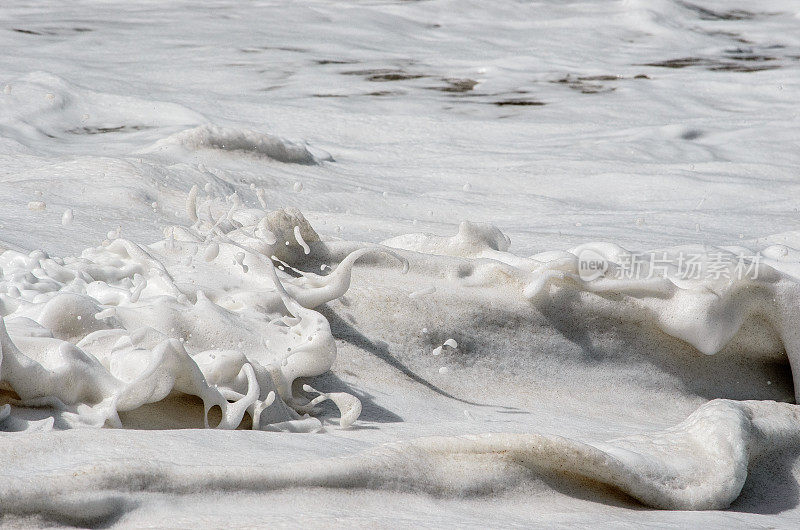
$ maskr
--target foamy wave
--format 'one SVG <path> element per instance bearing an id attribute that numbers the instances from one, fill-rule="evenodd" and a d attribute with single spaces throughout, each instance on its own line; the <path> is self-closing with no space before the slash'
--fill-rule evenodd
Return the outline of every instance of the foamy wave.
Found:
<path id="1" fill-rule="evenodd" d="M 320 394 L 312 400 L 295 394 L 292 382 L 329 371 L 336 356 L 336 345 L 327 319 L 313 309 L 346 293 L 354 262 L 367 254 L 398 256 L 384 247 L 348 249 L 332 273 L 322 276 L 294 269 L 321 255 L 330 258 L 353 244 L 325 245 L 298 210 L 267 211 L 245 208 L 234 194 L 225 201 L 201 196 L 196 186 L 189 195 L 187 210 L 193 226 L 168 228 L 163 240 L 146 247 L 117 237 L 74 258 L 52 258 L 40 251 L 27 254 L 9 249 L 0 255 L 0 299 L 4 316 L 0 330 L 3 406 L 0 410 L 0 424 L 9 431 L 91 426 L 126 427 L 125 413 L 179 394 L 195 395 L 202 401 L 203 425 L 232 429 L 251 421 L 253 428 L 304 431 L 319 429 L 321 422 L 310 415 L 321 401 L 329 399 L 341 410 L 340 425 L 347 427 L 359 417 L 361 402 L 346 392 L 322 393 L 306 385 L 304 391 Z M 671 509 L 719 509 L 728 506 L 740 493 L 755 458 L 800 441 L 800 406 L 774 402 L 714 400 L 704 405 L 678 426 L 662 431 L 597 443 L 541 434 L 506 434 L 429 438 L 396 443 L 348 457 L 271 468 L 241 467 L 194 470 L 176 466 L 119 462 L 76 470 L 88 489 L 127 490 L 132 481 L 157 491 L 176 492 L 223 489 L 271 490 L 296 487 L 396 489 L 454 496 L 495 492 L 544 474 L 590 489 L 593 482 L 607 484 L 650 506 Z M 568 288 L 606 299 L 606 310 L 616 304 L 638 307 L 665 331 L 692 343 L 709 355 L 726 344 L 752 316 L 767 316 L 784 340 L 793 369 L 798 365 L 789 312 L 795 307 L 797 285 L 783 251 L 769 246 L 756 276 L 729 281 L 681 280 L 669 271 L 653 279 L 618 280 L 609 276 L 628 251 L 612 245 L 593 245 L 521 259 L 508 253 L 509 239 L 493 226 L 464 223 L 452 239 L 416 233 L 386 242 L 406 249 L 414 269 L 451 275 L 433 255 L 454 256 L 440 259 L 472 264 L 468 273 L 455 275 L 468 284 L 516 286 L 535 305 L 555 291 Z M 7 488 L 3 498 L 26 507 L 29 497 L 58 493 L 58 480 L 43 487 Z M 587 249 L 609 261 L 608 270 L 590 281 L 581 276 L 579 256 Z M 51 413 L 37 422 L 16 412 L 27 407 L 43 407 Z M 220 409 L 213 422 L 209 421 L 212 408 Z M 158 419 L 145 413 L 145 423 Z"/>

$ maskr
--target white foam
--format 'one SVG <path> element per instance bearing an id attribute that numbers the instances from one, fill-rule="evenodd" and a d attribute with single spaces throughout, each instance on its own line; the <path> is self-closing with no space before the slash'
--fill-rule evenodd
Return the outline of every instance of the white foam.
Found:
<path id="1" fill-rule="evenodd" d="M 66 208 L 62 215 L 61 222 L 63 226 L 66 226 L 70 224 L 73 220 L 73 213 L 72 209 L 68 208 Z"/>
<path id="2" fill-rule="evenodd" d="M 296 240 L 298 244 L 302 247 L 304 252 L 306 255 L 310 254 L 310 248 L 303 238 L 299 226 L 295 226 L 293 232 Z"/>
<path id="3" fill-rule="evenodd" d="M 327 321 L 310 308 L 338 297 L 348 289 L 352 263 L 370 249 L 353 252 L 326 278 L 315 275 L 293 279 L 276 271 L 270 259 L 274 244 L 254 236 L 258 222 L 275 232 L 288 229 L 279 216 L 265 216 L 249 225 L 236 223 L 223 231 L 220 220 L 200 213 L 193 228 L 168 228 L 167 239 L 146 247 L 120 238 L 84 252 L 81 257 L 56 260 L 39 251 L 26 254 L 9 250 L 0 255 L 2 301 L 5 312 L 2 329 L 2 381 L 20 396 L 14 406 L 52 406 L 64 425 L 123 426 L 119 414 L 164 399 L 173 391 L 200 396 L 206 413 L 215 405 L 223 411 L 219 428 L 237 428 L 245 414 L 275 423 L 302 419 L 290 407 L 305 410 L 303 400 L 293 395 L 290 387 L 296 378 L 319 375 L 330 369 L 337 352 Z M 357 399 L 334 393 L 329 396 L 342 410 L 342 426 L 352 425 L 361 409 Z M 190 260 L 197 247 L 210 237 L 216 238 L 207 248 L 203 263 Z M 300 225 L 310 229 L 301 214 L 295 212 L 293 230 L 299 237 Z M 284 406 L 267 405 L 275 391 Z M 267 351 L 261 346 L 265 338 L 271 344 Z M 266 427 L 254 420 L 253 428 Z M 225 215 L 237 217 L 237 209 Z"/>

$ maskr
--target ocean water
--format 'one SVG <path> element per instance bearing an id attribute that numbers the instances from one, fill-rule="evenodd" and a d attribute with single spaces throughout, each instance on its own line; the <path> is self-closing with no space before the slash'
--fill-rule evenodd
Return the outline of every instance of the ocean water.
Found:
<path id="1" fill-rule="evenodd" d="M 789 0 L 760 2 L 684 1 L 426 1 L 410 2 L 9 2 L 0 8 L 0 255 L 0 452 L 6 479 L 0 489 L 3 524 L 118 526 L 361 526 L 796 526 L 799 516 L 800 390 L 800 246 L 797 169 L 800 165 L 800 6 Z"/>

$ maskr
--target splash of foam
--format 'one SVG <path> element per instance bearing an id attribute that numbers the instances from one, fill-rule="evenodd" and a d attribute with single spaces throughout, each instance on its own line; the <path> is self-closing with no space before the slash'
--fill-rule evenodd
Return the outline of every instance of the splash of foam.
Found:
<path id="1" fill-rule="evenodd" d="M 255 428 L 266 428 L 270 424 L 320 426 L 319 421 L 297 414 L 310 411 L 308 400 L 292 393 L 292 382 L 299 377 L 318 376 L 331 368 L 337 350 L 327 320 L 312 308 L 342 295 L 350 285 L 350 270 L 358 257 L 383 250 L 368 247 L 352 252 L 330 275 L 305 274 L 296 278 L 274 268 L 271 256 L 300 265 L 320 238 L 297 210 L 266 211 L 244 209 L 234 195 L 225 203 L 208 198 L 199 205 L 196 188 L 188 200 L 192 227 L 169 227 L 163 240 L 146 247 L 120 237 L 84 251 L 80 257 L 57 258 L 40 251 L 25 253 L 9 250 L 0 254 L 0 306 L 3 316 L 0 326 L 0 382 L 6 401 L 16 407 L 50 407 L 53 411 L 53 425 L 123 426 L 120 414 L 178 393 L 198 396 L 204 404 L 204 424 L 209 427 L 209 410 L 217 406 L 223 412 L 218 428 L 237 428 L 248 413 Z M 357 399 L 331 395 L 329 399 L 342 406 L 342 425 L 353 424 L 361 408 Z M 302 247 L 280 245 L 294 235 Z"/>

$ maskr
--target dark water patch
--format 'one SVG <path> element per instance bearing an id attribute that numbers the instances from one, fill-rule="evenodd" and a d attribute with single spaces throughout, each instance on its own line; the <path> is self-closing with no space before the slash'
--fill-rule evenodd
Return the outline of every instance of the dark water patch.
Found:
<path id="1" fill-rule="evenodd" d="M 470 79 L 454 79 L 441 79 L 447 84 L 444 86 L 429 87 L 430 89 L 450 93 L 464 93 L 471 92 L 478 83 L 477 81 Z"/>
<path id="2" fill-rule="evenodd" d="M 752 44 L 752 42 L 742 37 L 739 33 L 727 31 L 707 31 L 701 29 L 695 30 L 710 36 L 721 36 L 730 38 L 739 43 L 744 44 Z"/>
<path id="3" fill-rule="evenodd" d="M 36 35 L 40 36 L 45 34 L 44 33 L 32 30 L 25 29 L 19 28 L 12 28 L 12 31 L 19 33 L 30 35 Z"/>
<path id="4" fill-rule="evenodd" d="M 114 127 L 91 127 L 87 126 L 68 130 L 67 132 L 71 134 L 82 135 L 90 135 L 114 133 L 118 132 L 122 133 L 139 131 L 144 130 L 151 129 L 154 127 L 141 125 L 122 125 Z"/>
<path id="5" fill-rule="evenodd" d="M 527 99 L 508 99 L 492 102 L 494 105 L 503 107 L 504 106 L 543 106 L 546 104 L 540 101 Z"/>
<path id="6" fill-rule="evenodd" d="M 21 28 L 12 28 L 11 31 L 27 35 L 42 36 L 62 36 L 77 33 L 85 33 L 94 31 L 93 29 L 85 27 L 70 27 L 66 28 L 54 27 L 48 27 L 46 28 L 40 28 L 36 30 Z"/>
<path id="7" fill-rule="evenodd" d="M 746 10 L 738 9 L 723 11 L 716 11 L 694 4 L 687 2 L 680 2 L 684 7 L 696 13 L 701 20 L 714 20 L 718 21 L 723 20 L 750 20 L 756 17 L 757 14 Z"/>
<path id="8" fill-rule="evenodd" d="M 685 140 L 694 140 L 702 137 L 704 133 L 700 130 L 692 129 L 693 130 L 688 130 L 681 134 L 680 137 Z"/>
<path id="9" fill-rule="evenodd" d="M 392 72 L 396 70 L 390 69 L 364 69 L 362 70 L 351 70 L 340 72 L 342 76 L 343 75 L 361 76 L 374 75 L 378 74 Z"/>
<path id="10" fill-rule="evenodd" d="M 340 94 L 313 94 L 312 97 L 321 98 L 344 98 L 348 97 L 348 96 Z"/>
<path id="11" fill-rule="evenodd" d="M 365 76 L 366 80 L 374 82 L 387 82 L 409 80 L 424 78 L 429 76 L 421 74 L 412 73 L 399 69 L 366 69 L 364 70 L 354 70 L 341 72 L 342 75 L 356 75 Z"/>
<path id="12" fill-rule="evenodd" d="M 551 82 L 554 83 L 564 85 L 572 89 L 580 92 L 584 94 L 594 94 L 614 91 L 617 88 L 606 86 L 593 81 L 616 81 L 622 78 L 618 76 L 606 75 L 601 75 L 578 77 L 567 75 L 567 76 Z"/>
<path id="13" fill-rule="evenodd" d="M 622 77 L 617 75 L 596 75 L 592 76 L 588 76 L 578 77 L 578 81 L 616 81 L 622 79 Z"/>
<path id="14" fill-rule="evenodd" d="M 309 50 L 303 48 L 293 47 L 284 47 L 262 46 L 252 46 L 248 47 L 238 48 L 239 53 L 252 54 L 262 53 L 266 51 L 283 51 L 299 53 L 307 53 Z"/>
<path id="15" fill-rule="evenodd" d="M 639 66 L 648 66 L 677 69 L 682 68 L 700 66 L 705 68 L 710 71 L 753 72 L 781 68 L 781 65 L 773 62 L 778 59 L 775 57 L 750 53 L 738 54 L 739 50 L 729 51 L 724 60 L 707 58 L 691 57 L 681 58 L 649 63 Z"/>
<path id="16" fill-rule="evenodd" d="M 317 65 L 338 65 L 357 64 L 357 61 L 352 60 L 334 59 L 322 59 L 314 61 Z"/>
<path id="17" fill-rule="evenodd" d="M 757 61 L 761 62 L 774 61 L 778 59 L 775 57 L 759 55 L 739 55 L 732 58 L 736 60 L 741 61 Z"/>
<path id="18" fill-rule="evenodd" d="M 264 51 L 282 51 L 300 53 L 306 53 L 310 50 L 303 48 L 298 47 L 282 46 L 260 46 L 253 49 Z"/>
<path id="19" fill-rule="evenodd" d="M 756 65 L 745 65 L 734 63 L 729 63 L 727 64 L 722 64 L 714 66 L 708 68 L 708 70 L 713 71 L 747 72 L 755 72 L 767 70 L 771 70 L 781 68 L 781 65 L 773 64 L 775 65 L 766 65 L 762 64 Z"/>
<path id="20" fill-rule="evenodd" d="M 782 68 L 781 64 L 777 63 L 781 57 L 770 54 L 761 53 L 754 47 L 747 46 L 727 49 L 723 51 L 720 57 L 686 57 L 648 63 L 642 65 L 667 68 L 703 67 L 710 71 L 752 72 Z"/>
<path id="21" fill-rule="evenodd" d="M 376 97 L 381 97 L 397 95 L 402 95 L 405 93 L 398 91 L 391 91 L 385 90 L 387 91 L 376 91 L 367 93 L 364 95 Z"/>
<path id="22" fill-rule="evenodd" d="M 414 74 L 402 72 L 391 72 L 393 73 L 378 74 L 372 75 L 365 78 L 369 81 L 378 82 L 395 81 L 408 80 L 418 79 L 426 77 L 426 76 L 419 74 Z"/>
<path id="23" fill-rule="evenodd" d="M 649 63 L 645 63 L 640 66 L 650 66 L 677 69 L 704 64 L 705 60 L 697 57 L 686 57 L 682 58 L 672 59 Z"/>
<path id="24" fill-rule="evenodd" d="M 764 62 L 777 60 L 777 58 L 773 56 L 762 55 L 755 53 L 753 49 L 749 48 L 737 48 L 733 49 L 725 50 L 725 54 L 732 59 L 740 61 L 755 61 Z"/>
<path id="25" fill-rule="evenodd" d="M 552 83 L 562 85 L 579 92 L 583 94 L 592 94 L 609 93 L 615 91 L 617 87 L 610 84 L 633 79 L 638 80 L 648 80 L 651 78 L 644 74 L 639 74 L 632 77 L 627 77 L 620 75 L 612 74 L 578 75 L 568 74 L 561 78 L 549 81 Z"/>

